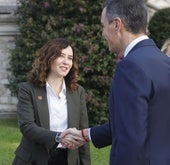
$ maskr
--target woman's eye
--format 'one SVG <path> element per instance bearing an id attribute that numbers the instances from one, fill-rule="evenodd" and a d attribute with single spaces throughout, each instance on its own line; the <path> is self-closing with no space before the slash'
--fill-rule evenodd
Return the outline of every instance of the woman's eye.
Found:
<path id="1" fill-rule="evenodd" d="M 69 60 L 73 60 L 73 57 L 68 57 Z"/>

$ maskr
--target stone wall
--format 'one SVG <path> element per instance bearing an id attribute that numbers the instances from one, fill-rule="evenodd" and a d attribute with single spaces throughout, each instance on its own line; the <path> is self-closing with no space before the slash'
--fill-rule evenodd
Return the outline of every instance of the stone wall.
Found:
<path id="1" fill-rule="evenodd" d="M 8 67 L 10 67 L 9 64 L 9 60 L 8 58 L 10 54 L 10 50 L 14 48 L 14 38 L 18 33 L 18 28 L 16 24 L 16 19 L 13 15 L 9 14 L 0 14 L 0 117 L 11 117 L 16 116 L 16 108 L 17 98 L 12 96 L 11 95 L 10 91 L 6 88 L 5 84 L 8 84 L 8 75 L 10 74 L 7 70 Z"/>

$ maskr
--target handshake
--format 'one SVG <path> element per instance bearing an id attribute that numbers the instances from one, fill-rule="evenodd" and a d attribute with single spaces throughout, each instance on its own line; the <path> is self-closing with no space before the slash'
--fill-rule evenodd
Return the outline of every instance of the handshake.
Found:
<path id="1" fill-rule="evenodd" d="M 90 141 L 89 138 L 89 130 L 88 128 L 80 130 L 78 130 L 75 128 L 70 128 L 62 132 L 60 138 L 60 142 L 62 145 L 63 146 L 66 148 L 72 149 L 72 150 L 76 149 L 81 146 L 85 144 L 85 143 Z"/>

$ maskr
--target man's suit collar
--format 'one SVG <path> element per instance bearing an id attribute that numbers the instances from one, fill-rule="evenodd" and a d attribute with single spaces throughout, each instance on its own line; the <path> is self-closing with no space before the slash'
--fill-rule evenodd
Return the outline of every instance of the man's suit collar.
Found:
<path id="1" fill-rule="evenodd" d="M 147 39 L 143 40 L 136 44 L 130 51 L 127 56 L 133 51 L 139 48 L 139 47 L 148 46 L 156 46 L 156 45 L 152 39 Z"/>
<path id="2" fill-rule="evenodd" d="M 133 48 L 134 46 L 135 48 L 135 44 L 136 45 L 142 41 L 148 39 L 149 39 L 147 35 L 142 35 L 144 36 L 141 36 L 135 39 L 129 44 L 125 50 L 124 55 L 125 58 L 128 54 Z"/>

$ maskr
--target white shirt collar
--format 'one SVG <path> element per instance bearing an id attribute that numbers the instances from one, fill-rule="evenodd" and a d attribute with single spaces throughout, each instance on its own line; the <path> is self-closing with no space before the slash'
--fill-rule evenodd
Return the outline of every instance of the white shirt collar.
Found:
<path id="1" fill-rule="evenodd" d="M 66 87 L 65 80 L 63 78 L 62 88 L 60 94 L 59 92 L 59 97 L 63 97 L 61 96 L 66 95 Z M 46 88 L 48 88 L 52 89 L 49 83 L 46 81 Z"/>
<path id="2" fill-rule="evenodd" d="M 125 50 L 124 55 L 125 58 L 127 55 L 136 44 L 143 40 L 148 39 L 148 36 L 146 35 L 142 35 L 144 36 L 141 36 L 137 38 L 130 43 Z"/>

